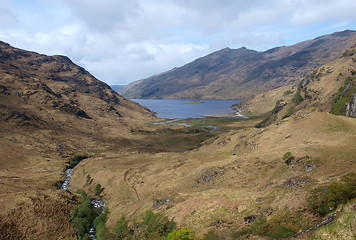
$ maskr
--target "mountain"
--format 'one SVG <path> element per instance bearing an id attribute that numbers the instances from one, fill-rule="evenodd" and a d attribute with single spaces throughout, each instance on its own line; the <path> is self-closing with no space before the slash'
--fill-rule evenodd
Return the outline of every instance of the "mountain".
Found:
<path id="1" fill-rule="evenodd" d="M 0 42 L 0 201 L 0 239 L 62 239 L 74 233 L 70 220 L 69 213 L 78 200 L 76 196 L 69 192 L 62 190 L 57 190 L 60 182 L 64 177 L 64 170 L 74 156 L 87 156 L 96 155 L 104 149 L 108 151 L 118 151 L 125 146 L 130 145 L 130 137 L 135 129 L 154 119 L 152 112 L 136 103 L 124 98 L 104 83 L 98 80 L 83 68 L 76 65 L 66 56 L 48 56 L 15 48 L 4 42 Z"/>
<path id="2" fill-rule="evenodd" d="M 240 99 L 250 97 L 257 94 L 298 82 L 300 78 L 304 77 L 316 68 L 336 59 L 346 50 L 356 43 L 356 31 L 344 30 L 346 31 L 326 35 L 290 46 L 277 47 L 264 52 L 260 52 L 244 48 L 236 49 L 226 48 L 198 59 L 181 67 L 141 80 L 132 83 L 126 86 L 122 92 L 124 97 L 131 98 L 170 98 L 211 99 Z"/>
<path id="3" fill-rule="evenodd" d="M 111 88 L 115 91 L 119 92 L 119 94 L 121 90 L 124 89 L 126 85 L 110 85 Z"/>
<path id="4" fill-rule="evenodd" d="M 174 237 L 188 228 L 192 229 L 199 239 L 282 239 L 310 229 L 295 239 L 351 239 L 355 234 L 355 200 L 356 111 L 356 46 L 346 49 L 337 59 L 315 69 L 295 83 L 257 95 L 242 104 L 251 114 L 250 119 L 190 119 L 162 124 L 150 124 L 157 120 L 149 110 L 122 97 L 64 56 L 47 56 L 14 48 L 7 44 L 0 43 L 0 239 L 75 239 L 76 230 L 84 236 L 90 225 L 87 215 L 91 210 L 86 201 L 81 201 L 85 208 L 73 208 L 80 203 L 78 191 L 103 200 L 108 208 L 104 216 L 100 215 L 100 232 L 112 238 L 158 239 L 167 228 L 161 224 L 173 219 L 179 228 Z M 64 178 L 64 169 L 76 159 L 83 159 L 74 168 L 68 190 L 58 189 Z M 314 231 L 324 220 L 333 223 Z M 261 99 L 267 103 L 261 111 Z M 252 109 L 260 110 L 260 114 L 252 114 Z M 218 131 L 209 131 L 216 125 Z M 78 216 L 71 220 L 75 212 Z"/>
<path id="5" fill-rule="evenodd" d="M 200 239 L 285 239 L 298 233 L 311 229 L 295 239 L 352 239 L 355 234 L 356 211 L 353 210 L 355 205 L 356 163 L 356 119 L 349 109 L 355 109 L 356 103 L 356 45 L 339 55 L 337 59 L 315 69 L 295 83 L 284 87 L 282 92 L 271 90 L 248 102 L 248 107 L 255 109 L 265 100 L 270 104 L 262 106 L 269 109 L 262 116 L 256 115 L 247 120 L 219 119 L 189 119 L 172 127 L 186 129 L 183 124 L 209 126 L 219 124 L 220 133 L 216 132 L 192 149 L 181 151 L 163 151 L 158 153 L 136 152 L 132 154 L 112 154 L 108 156 L 99 156 L 94 160 L 83 161 L 73 176 L 71 184 L 74 189 L 84 189 L 90 193 L 92 186 L 87 184 L 85 175 L 89 174 L 95 183 L 99 183 L 106 188 L 102 193 L 111 209 L 106 224 L 112 230 L 123 214 L 132 234 L 140 231 L 138 223 L 147 210 L 152 210 L 176 221 L 179 227 L 191 228 Z M 170 142 L 172 146 L 178 146 L 187 140 L 175 138 L 175 132 L 168 132 L 171 136 Z M 312 229 L 325 220 L 334 222 L 317 230 Z M 352 186 L 345 188 L 346 177 Z M 96 162 L 105 162 L 105 168 Z M 334 205 L 333 201 L 339 201 L 339 205 Z M 316 233 L 320 237 L 311 237 Z M 347 203 L 348 198 L 354 199 Z M 147 132 L 147 137 L 153 137 Z M 319 213 L 325 210 L 327 214 Z"/>

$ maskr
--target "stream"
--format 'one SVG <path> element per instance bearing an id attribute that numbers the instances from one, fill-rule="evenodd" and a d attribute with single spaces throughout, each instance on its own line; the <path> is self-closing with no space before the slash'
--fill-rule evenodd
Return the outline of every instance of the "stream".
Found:
<path id="1" fill-rule="evenodd" d="M 64 181 L 62 185 L 59 189 L 63 189 L 68 190 L 69 188 L 69 181 L 73 174 L 74 166 L 73 168 L 69 168 L 65 170 L 65 177 Z M 91 203 L 94 208 L 100 208 L 101 212 L 105 212 L 104 211 L 106 207 L 105 203 L 100 199 L 93 199 L 92 198 Z M 92 225 L 89 230 L 88 232 L 89 234 L 89 238 L 93 240 L 96 240 L 96 230 L 94 225 Z"/>

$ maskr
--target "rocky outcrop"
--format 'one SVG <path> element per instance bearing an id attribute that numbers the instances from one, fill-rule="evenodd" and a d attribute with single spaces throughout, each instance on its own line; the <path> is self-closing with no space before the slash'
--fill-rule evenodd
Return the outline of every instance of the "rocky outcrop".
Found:
<path id="1" fill-rule="evenodd" d="M 356 93 L 353 93 L 350 101 L 346 102 L 345 107 L 345 115 L 348 117 L 356 117 Z"/>

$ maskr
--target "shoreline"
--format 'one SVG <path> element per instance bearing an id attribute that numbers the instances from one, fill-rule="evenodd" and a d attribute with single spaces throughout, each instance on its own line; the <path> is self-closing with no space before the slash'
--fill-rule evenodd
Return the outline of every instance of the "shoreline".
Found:
<path id="1" fill-rule="evenodd" d="M 232 107 L 233 111 L 233 112 L 223 114 L 209 115 L 202 115 L 203 117 L 208 118 L 237 118 L 248 119 L 250 118 L 241 114 L 241 110 L 240 109 L 236 107 Z"/>

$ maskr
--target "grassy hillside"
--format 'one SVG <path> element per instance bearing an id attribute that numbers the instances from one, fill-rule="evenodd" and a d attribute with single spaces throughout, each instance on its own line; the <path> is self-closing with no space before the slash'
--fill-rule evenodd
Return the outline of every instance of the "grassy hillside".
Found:
<path id="1" fill-rule="evenodd" d="M 330 209 L 327 207 L 327 214 L 315 211 L 314 205 L 318 203 L 314 195 L 323 189 L 330 189 L 334 200 L 332 210 L 337 209 L 334 226 L 345 217 L 339 210 L 347 200 L 339 198 L 345 194 L 332 186 L 343 186 L 343 175 L 356 173 L 356 122 L 354 118 L 329 113 L 337 101 L 345 96 L 352 96 L 345 89 L 352 89 L 353 79 L 355 68 L 355 51 L 353 47 L 336 61 L 319 68 L 305 78 L 295 87 L 290 86 L 283 89 L 265 93 L 264 97 L 272 104 L 268 106 L 269 112 L 261 111 L 249 120 L 224 122 L 225 133 L 215 134 L 191 150 L 151 152 L 145 152 L 138 149 L 130 153 L 122 153 L 108 152 L 103 156 L 85 160 L 79 164 L 71 182 L 73 189 L 84 189 L 89 192 L 93 191 L 95 183 L 105 187 L 101 194 L 107 203 L 110 211 L 106 224 L 110 230 L 123 214 L 132 225 L 134 219 L 141 219 L 143 214 L 150 209 L 167 216 L 177 222 L 178 226 L 192 229 L 199 238 L 210 239 L 267 238 L 281 238 L 294 235 L 305 230 L 324 220 Z M 352 228 L 342 227 L 339 231 L 320 230 L 321 234 L 325 231 L 331 238 L 346 239 L 356 231 Z M 354 197 L 355 179 L 351 177 L 351 190 L 345 190 Z M 185 144 L 185 139 L 176 139 L 172 144 L 177 147 Z M 308 238 L 315 232 L 309 231 L 297 238 Z M 85 180 L 88 173 L 94 181 L 90 184 Z M 251 100 L 250 109 L 259 109 Z M 351 83 L 350 87 L 344 87 L 339 98 L 340 88 Z M 259 122 L 266 118 L 263 124 L 256 128 Z M 331 195 L 324 195 L 324 199 L 331 199 Z M 316 234 L 313 239 L 318 239 Z"/>
<path id="2" fill-rule="evenodd" d="M 78 198 L 69 192 L 57 190 L 64 177 L 64 171 L 70 160 L 77 154 L 95 155 L 107 148 L 118 148 L 130 144 L 130 140 L 126 140 L 131 134 L 132 130 L 136 129 L 144 123 L 153 119 L 151 112 L 145 108 L 120 96 L 104 83 L 95 78 L 85 70 L 71 62 L 66 56 L 47 56 L 15 48 L 0 41 L 0 193 L 0 239 L 46 239 L 61 239 L 74 233 L 70 220 L 69 213 L 71 209 L 77 202 Z"/>
<path id="3" fill-rule="evenodd" d="M 316 69 L 297 83 L 258 96 L 243 105 L 252 117 L 247 120 L 215 119 L 189 120 L 191 127 L 180 125 L 152 125 L 157 119 L 147 109 L 123 98 L 65 57 L 58 56 L 50 57 L 13 48 L 3 42 L 0 46 L 0 119 L 1 123 L 0 136 L 0 204 L 0 239 L 54 239 L 75 238 L 74 226 L 88 210 L 89 199 L 85 197 L 78 206 L 80 196 L 74 192 L 81 189 L 92 197 L 100 197 L 108 206 L 107 216 L 101 219 L 101 230 L 109 237 L 134 235 L 143 238 L 160 239 L 162 235 L 172 239 L 180 234 L 194 235 L 199 239 L 278 239 L 291 236 L 306 230 L 328 218 L 334 219 L 331 224 L 298 236 L 301 239 L 312 238 L 347 239 L 355 234 L 350 207 L 355 199 L 356 120 L 353 116 L 355 64 L 355 48 L 351 48 L 335 61 Z M 84 158 L 76 167 L 68 190 L 57 190 L 64 176 L 64 170 L 73 160 Z M 210 132 L 206 125 L 217 124 L 220 131 Z M 170 234 L 176 222 L 178 228 Z M 262 99 L 266 100 L 262 106 L 258 106 Z"/>

